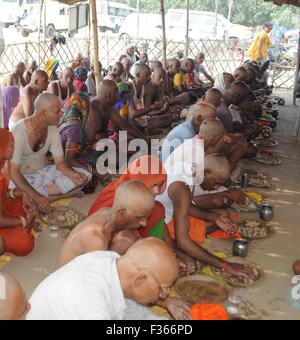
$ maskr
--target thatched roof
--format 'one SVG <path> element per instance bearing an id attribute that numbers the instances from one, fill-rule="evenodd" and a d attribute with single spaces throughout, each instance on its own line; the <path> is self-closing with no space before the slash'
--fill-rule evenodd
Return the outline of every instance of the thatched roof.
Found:
<path id="1" fill-rule="evenodd" d="M 291 5 L 295 6 L 300 7 L 300 0 L 266 0 L 264 1 L 269 1 L 281 6 L 282 5 Z"/>

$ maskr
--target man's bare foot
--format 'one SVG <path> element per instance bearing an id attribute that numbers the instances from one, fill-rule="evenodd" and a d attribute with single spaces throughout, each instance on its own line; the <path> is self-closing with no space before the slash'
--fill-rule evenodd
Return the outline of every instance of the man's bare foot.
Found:
<path id="1" fill-rule="evenodd" d="M 5 250 L 5 246 L 4 241 L 2 237 L 0 237 L 0 256 L 4 254 Z"/>

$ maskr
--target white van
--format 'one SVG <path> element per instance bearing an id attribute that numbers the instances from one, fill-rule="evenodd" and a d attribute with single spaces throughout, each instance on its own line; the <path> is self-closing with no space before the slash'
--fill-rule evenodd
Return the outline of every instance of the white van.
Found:
<path id="1" fill-rule="evenodd" d="M 161 39 L 162 35 L 161 24 L 162 26 L 161 16 L 157 14 L 145 14 L 143 13 L 139 14 L 139 32 L 137 32 L 138 17 L 137 13 L 133 13 L 126 17 L 126 18 L 119 31 L 119 39 L 127 39 L 131 38 L 136 39 L 137 37 L 145 39 Z"/>
<path id="2" fill-rule="evenodd" d="M 89 8 L 87 3 L 72 6 L 61 3 L 57 1 L 51 0 L 46 0 L 46 35 L 49 39 L 54 36 L 55 32 L 65 32 L 67 31 L 71 34 L 79 29 L 88 25 Z M 40 7 L 38 6 L 33 9 L 31 14 L 24 19 L 20 22 L 22 36 L 27 36 L 33 32 L 38 31 L 38 28 L 40 20 Z M 43 22 L 43 14 L 42 17 L 42 30 L 44 25 Z"/>
<path id="3" fill-rule="evenodd" d="M 202 11 L 190 11 L 189 16 L 189 37 L 194 40 L 207 39 L 213 39 L 222 40 L 226 38 L 231 38 L 235 37 L 241 39 L 249 38 L 251 35 L 251 29 L 247 27 L 230 23 L 226 18 L 219 14 L 216 14 L 212 12 Z M 168 39 L 173 40 L 181 41 L 185 40 L 186 34 L 186 10 L 175 9 L 171 9 L 167 12 L 166 19 L 168 30 Z"/>
<path id="4" fill-rule="evenodd" d="M 135 8 L 132 8 L 124 4 L 108 1 L 97 0 L 96 2 L 97 8 L 97 12 L 98 26 L 101 32 L 104 32 L 108 30 L 113 32 L 118 33 L 121 26 L 128 15 L 137 11 Z"/>
<path id="5" fill-rule="evenodd" d="M 20 9 L 20 1 L 18 0 L 0 0 L 0 20 L 5 28 L 16 23 L 17 22 Z"/>

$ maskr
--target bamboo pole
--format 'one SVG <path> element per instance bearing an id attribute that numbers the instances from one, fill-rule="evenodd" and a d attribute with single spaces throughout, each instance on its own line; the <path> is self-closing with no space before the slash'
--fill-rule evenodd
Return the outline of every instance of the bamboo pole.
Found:
<path id="1" fill-rule="evenodd" d="M 39 69 L 41 66 L 41 50 L 40 46 L 41 42 L 41 33 L 42 17 L 44 4 L 45 0 L 42 0 L 40 6 L 40 15 L 39 19 L 38 36 L 38 63 Z"/>
<path id="2" fill-rule="evenodd" d="M 162 19 L 162 26 L 163 44 L 163 63 L 165 69 L 167 66 L 167 49 L 166 32 L 166 28 L 165 15 L 165 11 L 164 0 L 160 0 L 160 4 L 161 8 L 160 10 Z"/>
<path id="3" fill-rule="evenodd" d="M 187 0 L 187 10 L 186 27 L 186 58 L 188 58 L 189 52 L 189 16 L 190 4 L 190 0 Z"/>
<path id="4" fill-rule="evenodd" d="M 94 70 L 96 86 L 97 93 L 98 93 L 100 81 L 99 57 L 99 52 L 98 33 L 97 10 L 96 9 L 96 0 L 90 0 L 90 7 L 92 15 L 92 16 L 93 39 L 94 60 L 93 65 L 94 63 Z"/>

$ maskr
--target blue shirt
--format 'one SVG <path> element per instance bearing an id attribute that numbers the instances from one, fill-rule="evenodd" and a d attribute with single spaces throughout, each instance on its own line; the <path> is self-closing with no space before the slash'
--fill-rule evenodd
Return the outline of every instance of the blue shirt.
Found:
<path id="1" fill-rule="evenodd" d="M 181 124 L 176 127 L 172 130 L 170 132 L 167 136 L 163 144 L 161 153 L 160 157 L 163 164 L 164 163 L 172 152 L 179 146 L 187 139 L 195 138 L 196 134 L 196 133 L 191 120 L 186 122 Z"/>

